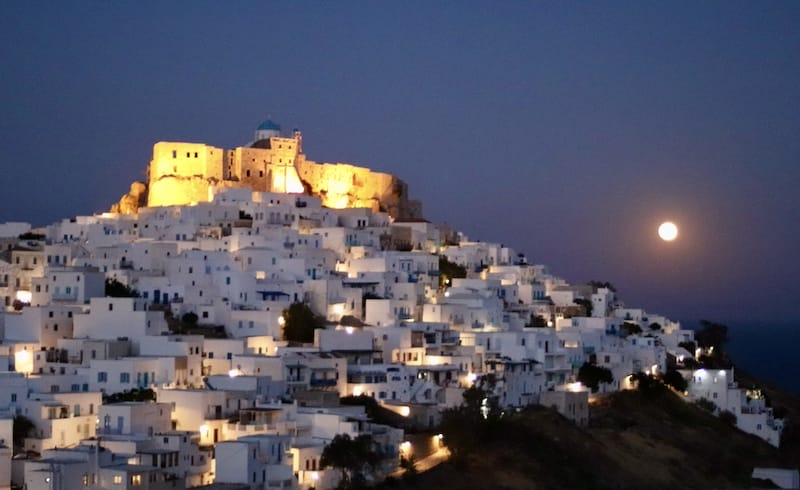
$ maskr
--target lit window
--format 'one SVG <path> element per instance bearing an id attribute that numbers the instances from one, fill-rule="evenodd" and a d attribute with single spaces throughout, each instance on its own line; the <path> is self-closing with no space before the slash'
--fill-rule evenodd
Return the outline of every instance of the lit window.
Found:
<path id="1" fill-rule="evenodd" d="M 136 486 L 137 486 L 141 485 L 142 479 L 140 474 L 136 474 L 131 476 L 131 485 Z"/>
<path id="2" fill-rule="evenodd" d="M 122 482 L 122 476 L 120 475 L 115 475 L 113 479 L 113 483 L 116 485 L 120 485 Z"/>

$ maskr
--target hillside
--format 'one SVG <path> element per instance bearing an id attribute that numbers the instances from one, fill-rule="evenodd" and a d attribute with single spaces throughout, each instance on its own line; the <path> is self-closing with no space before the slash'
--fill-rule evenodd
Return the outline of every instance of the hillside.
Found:
<path id="1" fill-rule="evenodd" d="M 619 392 L 591 407 L 591 422 L 588 428 L 579 428 L 550 409 L 535 407 L 501 418 L 488 436 L 483 437 L 478 448 L 459 460 L 452 460 L 433 470 L 407 480 L 388 481 L 381 488 L 544 489 L 613 489 L 740 488 L 771 488 L 769 483 L 751 481 L 750 474 L 754 466 L 798 467 L 797 451 L 793 448 L 778 450 L 755 437 L 743 433 L 694 405 L 686 404 L 664 388 L 649 393 L 634 391 Z"/>

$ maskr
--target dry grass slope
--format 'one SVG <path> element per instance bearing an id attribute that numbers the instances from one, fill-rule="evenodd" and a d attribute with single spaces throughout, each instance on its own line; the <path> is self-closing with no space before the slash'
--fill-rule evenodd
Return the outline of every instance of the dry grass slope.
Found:
<path id="1" fill-rule="evenodd" d="M 447 463 L 412 480 L 389 481 L 382 488 L 541 489 L 677 489 L 751 488 L 760 485 L 749 477 L 754 466 L 800 466 L 792 451 L 779 451 L 757 438 L 743 433 L 694 405 L 685 403 L 672 393 L 664 389 L 649 393 L 621 392 L 592 407 L 591 422 L 588 428 L 579 428 L 549 409 L 536 407 L 505 417 L 496 437 L 484 444 L 480 450 L 459 463 Z"/>

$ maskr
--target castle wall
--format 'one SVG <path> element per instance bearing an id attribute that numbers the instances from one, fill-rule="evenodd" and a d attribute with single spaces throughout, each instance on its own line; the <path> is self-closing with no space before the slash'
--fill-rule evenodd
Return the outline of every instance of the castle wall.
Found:
<path id="1" fill-rule="evenodd" d="M 332 208 L 368 208 L 374 211 L 384 211 L 396 218 L 422 217 L 418 202 L 408 200 L 406 183 L 389 174 L 374 172 L 367 168 L 344 164 L 320 164 L 307 160 L 301 152 L 301 138 L 298 132 L 294 138 L 271 137 L 268 148 L 251 148 L 247 147 L 225 150 L 204 144 L 173 142 L 155 143 L 149 169 L 149 182 L 146 190 L 134 187 L 115 208 L 120 212 L 136 212 L 143 203 L 146 191 L 148 206 L 182 205 L 210 201 L 212 197 L 209 191 L 210 186 L 245 187 L 264 192 L 309 193 L 320 198 L 323 205 Z"/>
<path id="2" fill-rule="evenodd" d="M 199 176 L 209 179 L 222 180 L 222 170 L 223 150 L 218 148 L 203 144 L 172 142 L 159 142 L 154 145 L 153 156 L 149 169 L 151 181 L 167 176 L 190 177 Z"/>
<path id="3" fill-rule="evenodd" d="M 234 158 L 233 168 L 234 172 L 233 177 L 237 178 L 241 185 L 250 187 L 254 190 L 259 191 L 269 191 L 271 183 L 268 166 L 273 156 L 271 150 L 266 149 L 241 147 L 233 150 Z"/>
<path id="4" fill-rule="evenodd" d="M 363 207 L 378 211 L 383 210 L 394 216 L 399 216 L 406 212 L 407 192 L 405 183 L 390 174 L 374 172 L 367 168 L 342 163 L 334 164 L 324 163 L 320 164 L 300 158 L 297 163 L 297 168 L 300 178 L 310 186 L 312 194 L 321 196 L 323 205 L 333 208 Z"/>
<path id="5" fill-rule="evenodd" d="M 209 201 L 208 185 L 222 181 L 223 171 L 223 149 L 203 144 L 172 142 L 159 142 L 154 145 L 153 156 L 148 170 L 149 174 L 148 206 L 166 206 Z"/>

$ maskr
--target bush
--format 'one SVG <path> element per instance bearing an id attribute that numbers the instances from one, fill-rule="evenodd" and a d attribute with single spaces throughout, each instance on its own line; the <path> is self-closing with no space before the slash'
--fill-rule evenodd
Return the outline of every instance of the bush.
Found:
<path id="1" fill-rule="evenodd" d="M 631 322 L 625 321 L 620 329 L 621 336 L 625 337 L 629 335 L 638 334 L 642 334 L 642 329 L 638 324 Z"/>
<path id="2" fill-rule="evenodd" d="M 324 327 L 323 320 L 316 316 L 309 306 L 304 303 L 293 303 L 293 304 L 283 312 L 283 317 L 285 322 L 283 328 L 283 339 L 291 342 L 310 343 L 314 342 L 314 330 Z"/>
<path id="3" fill-rule="evenodd" d="M 443 255 L 439 255 L 439 270 L 440 274 L 439 279 L 439 287 L 443 288 L 447 286 L 447 280 L 454 278 L 466 278 L 467 272 L 465 267 L 450 261 Z"/>
<path id="4" fill-rule="evenodd" d="M 599 383 L 612 383 L 614 380 L 613 376 L 610 370 L 606 368 L 593 365 L 594 364 L 584 363 L 579 369 L 577 379 L 587 387 L 591 388 L 592 392 L 596 392 L 599 388 Z"/>
<path id="5" fill-rule="evenodd" d="M 188 312 L 181 316 L 181 321 L 185 327 L 193 327 L 197 326 L 199 318 L 197 314 L 193 312 Z"/>
<path id="6" fill-rule="evenodd" d="M 12 432 L 13 444 L 18 447 L 24 446 L 24 442 L 25 440 L 35 428 L 35 424 L 28 418 L 22 415 L 18 415 L 13 418 L 12 427 Z"/>
<path id="7" fill-rule="evenodd" d="M 138 297 L 139 295 L 138 291 L 126 285 L 115 279 L 105 279 L 105 297 Z"/>
<path id="8" fill-rule="evenodd" d="M 664 392 L 666 389 L 663 383 L 655 377 L 649 374 L 643 372 L 639 372 L 632 375 L 632 379 L 636 383 L 637 391 L 649 396 L 653 396 Z"/>
<path id="9" fill-rule="evenodd" d="M 737 422 L 737 418 L 735 414 L 727 410 L 723 410 L 719 415 L 719 418 L 724 422 L 732 426 L 736 426 Z"/>
<path id="10" fill-rule="evenodd" d="M 547 328 L 547 322 L 543 316 L 539 315 L 532 315 L 529 323 L 524 326 L 527 328 Z"/>
<path id="11" fill-rule="evenodd" d="M 154 390 L 147 388 L 134 388 L 134 389 L 103 396 L 103 404 L 109 404 L 123 402 L 131 402 L 154 401 L 156 400 L 156 395 Z"/>
<path id="12" fill-rule="evenodd" d="M 694 402 L 697 407 L 709 412 L 714 413 L 716 410 L 716 405 L 711 401 L 705 398 L 702 398 Z"/>
<path id="13" fill-rule="evenodd" d="M 686 391 L 688 386 L 688 382 L 686 380 L 678 371 L 674 369 L 670 369 L 665 374 L 662 379 L 664 383 L 678 391 L 682 393 Z"/>

